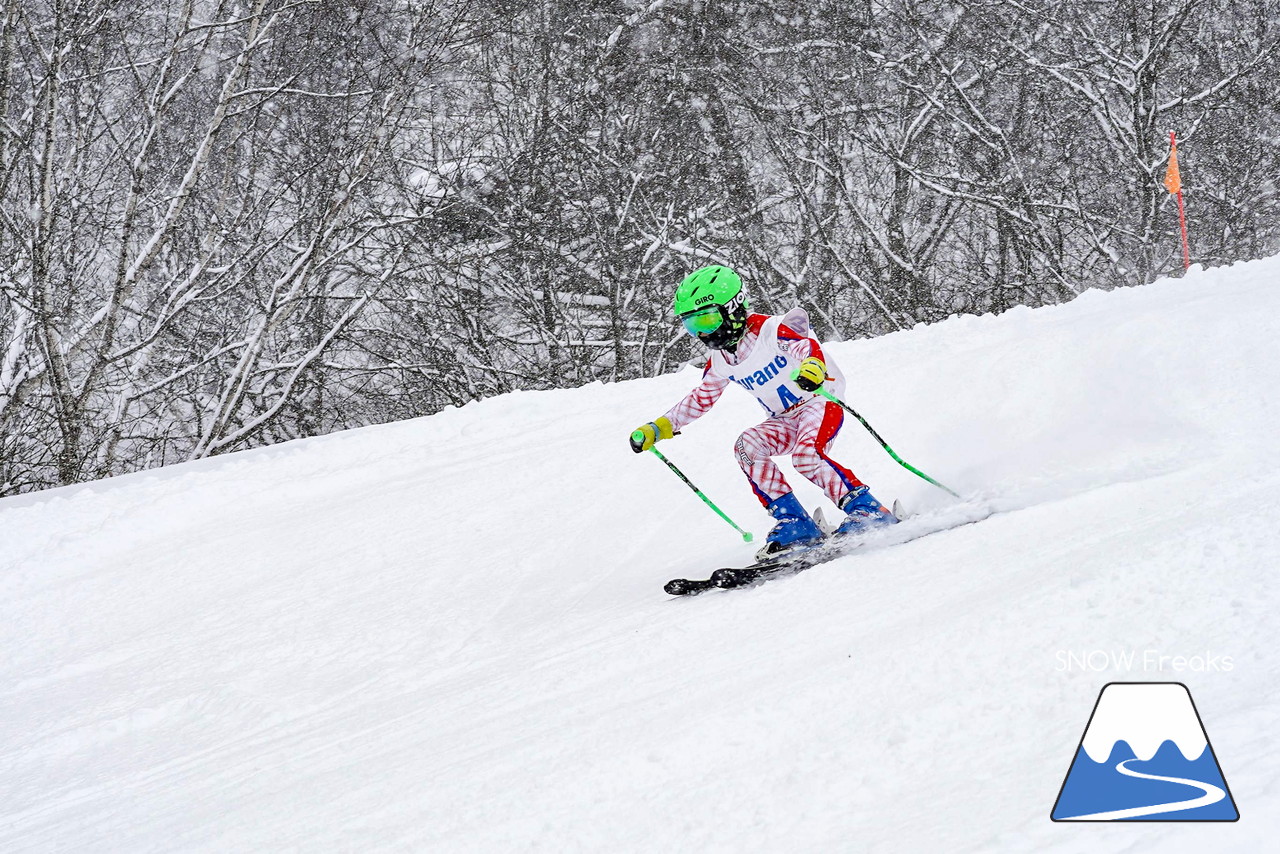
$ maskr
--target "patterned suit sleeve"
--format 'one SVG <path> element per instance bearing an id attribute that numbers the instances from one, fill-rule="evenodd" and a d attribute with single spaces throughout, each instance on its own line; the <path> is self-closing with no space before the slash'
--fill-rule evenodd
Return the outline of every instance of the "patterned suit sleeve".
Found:
<path id="1" fill-rule="evenodd" d="M 683 399 L 668 411 L 664 416 L 671 422 L 673 431 L 677 432 L 704 414 L 716 403 L 730 381 L 711 372 L 711 361 L 708 360 L 703 376 L 702 382 Z"/>

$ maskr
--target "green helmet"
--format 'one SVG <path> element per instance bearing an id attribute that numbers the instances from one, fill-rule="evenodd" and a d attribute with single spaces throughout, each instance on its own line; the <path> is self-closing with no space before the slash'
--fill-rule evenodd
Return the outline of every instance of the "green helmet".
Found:
<path id="1" fill-rule="evenodd" d="M 673 306 L 673 311 L 689 332 L 711 348 L 734 350 L 746 331 L 749 310 L 746 293 L 739 276 L 728 267 L 714 265 L 699 269 L 685 277 L 676 290 Z"/>

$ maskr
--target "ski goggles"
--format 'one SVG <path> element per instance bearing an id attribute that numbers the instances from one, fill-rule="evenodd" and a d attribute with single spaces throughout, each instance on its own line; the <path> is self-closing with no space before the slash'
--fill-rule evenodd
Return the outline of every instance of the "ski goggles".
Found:
<path id="1" fill-rule="evenodd" d="M 721 327 L 726 320 L 720 306 L 712 305 L 705 308 L 681 316 L 680 319 L 689 335 L 709 334 Z"/>

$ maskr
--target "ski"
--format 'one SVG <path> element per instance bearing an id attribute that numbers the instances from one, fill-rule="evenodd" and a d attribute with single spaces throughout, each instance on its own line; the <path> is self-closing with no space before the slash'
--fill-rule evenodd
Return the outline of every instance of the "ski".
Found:
<path id="1" fill-rule="evenodd" d="M 695 595 L 714 589 L 739 589 L 757 586 L 769 579 L 794 575 L 804 570 L 848 555 L 873 543 L 860 534 L 844 538 L 837 538 L 797 553 L 785 554 L 741 567 L 728 567 L 717 569 L 706 579 L 673 579 L 664 586 L 664 591 L 673 596 Z M 957 528 L 980 521 L 991 515 L 992 511 L 987 508 L 973 508 L 976 512 L 949 523 L 937 524 L 937 520 L 931 525 L 921 517 L 909 517 L 915 524 L 886 527 L 872 533 L 875 547 L 899 545 L 937 533 Z"/>
<path id="2" fill-rule="evenodd" d="M 759 563 L 739 568 L 721 568 L 712 573 L 710 580 L 715 587 L 722 589 L 733 589 L 754 586 L 768 579 L 793 575 L 812 567 L 847 555 L 859 546 L 859 542 L 846 542 L 844 543 L 829 543 L 791 559 L 772 563 Z"/>
<path id="3" fill-rule="evenodd" d="M 811 566 L 840 557 L 857 546 L 856 542 L 846 543 L 837 548 L 836 544 L 828 542 L 816 547 L 765 559 L 744 567 L 728 567 L 717 569 L 707 579 L 673 579 L 664 586 L 664 590 L 671 595 L 695 595 L 714 589 L 730 589 L 752 585 L 763 578 L 794 574 Z"/>
<path id="4" fill-rule="evenodd" d="M 796 568 L 821 548 L 809 549 L 803 554 L 795 554 L 775 557 L 760 561 L 745 567 L 718 569 L 706 579 L 694 579 L 676 578 L 666 583 L 663 590 L 672 595 L 694 595 L 714 589 L 725 589 L 750 583 L 761 575 L 777 573 L 790 568 Z"/>
<path id="5" fill-rule="evenodd" d="M 715 588 L 714 582 L 708 578 L 699 580 L 678 578 L 668 581 L 664 587 L 665 592 L 674 596 L 696 595 Z"/>

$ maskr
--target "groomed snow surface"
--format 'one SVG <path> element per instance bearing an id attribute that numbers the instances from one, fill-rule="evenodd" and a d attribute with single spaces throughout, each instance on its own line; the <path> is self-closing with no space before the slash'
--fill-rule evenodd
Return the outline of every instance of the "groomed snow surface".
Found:
<path id="1" fill-rule="evenodd" d="M 633 456 L 625 438 L 636 424 L 658 415 L 697 381 L 696 368 L 651 380 L 504 396 L 421 418 L 0 502 L 0 851 L 29 851 L 1088 851 L 1269 851 L 1280 828 L 1280 428 L 1280 260 L 1268 259 L 1079 299 L 1060 307 L 958 319 L 877 339 L 830 345 L 849 379 L 851 401 L 905 458 L 967 496 L 963 505 L 900 468 L 851 420 L 834 449 L 877 493 L 939 520 L 989 505 L 991 518 L 902 545 L 874 549 L 756 588 L 674 600 L 661 591 L 666 580 L 748 561 L 752 552 L 652 455 Z M 1189 686 L 1242 817 L 1237 824 L 1053 824 L 1048 817 L 1101 686 L 1115 680 L 1181 681 Z M 762 536 L 769 523 L 733 462 L 732 439 L 761 416 L 753 400 L 731 388 L 713 412 L 662 448 L 735 519 Z M 804 482 L 796 489 L 811 507 L 820 494 Z"/>

